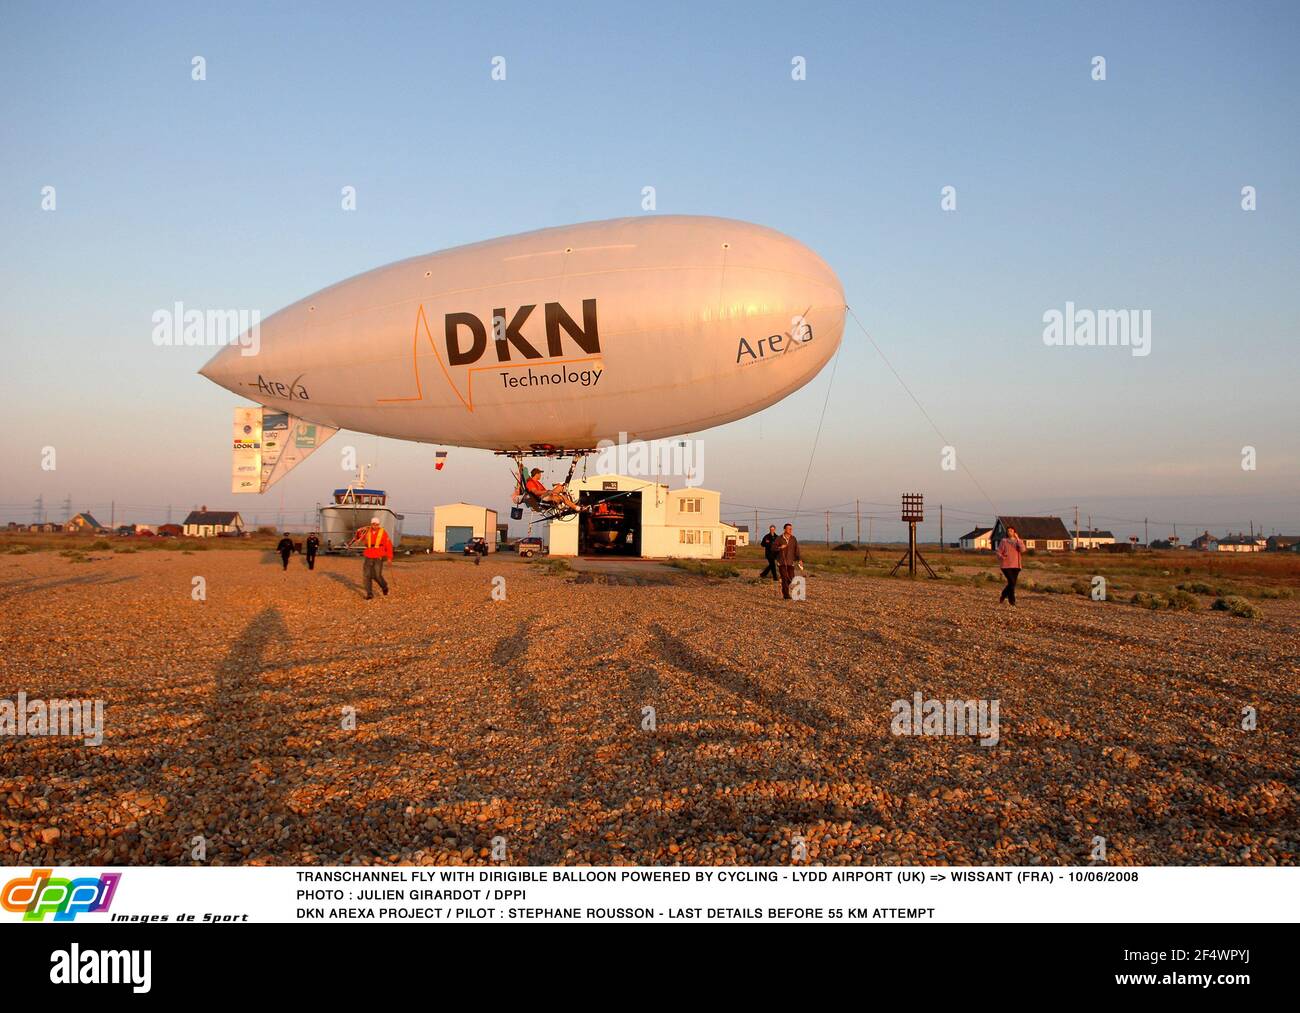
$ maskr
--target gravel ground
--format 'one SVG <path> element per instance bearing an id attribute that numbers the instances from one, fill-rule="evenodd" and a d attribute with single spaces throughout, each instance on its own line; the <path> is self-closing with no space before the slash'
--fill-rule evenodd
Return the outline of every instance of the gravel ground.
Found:
<path id="1" fill-rule="evenodd" d="M 315 573 L 255 551 L 143 552 L 74 562 L 50 552 L 0 558 L 0 699 L 103 698 L 106 729 L 102 746 L 51 736 L 0 739 L 0 862 L 25 865 L 186 864 L 200 835 L 210 864 L 482 863 L 499 835 L 512 863 L 787 864 L 799 836 L 812 863 L 1086 864 L 1094 836 L 1105 836 L 1110 864 L 1298 864 L 1298 707 L 1300 602 L 1261 602 L 1264 618 L 1250 621 L 1215 612 L 1155 612 L 1067 595 L 1023 594 L 1020 609 L 998 608 L 998 587 L 857 577 L 810 577 L 807 602 L 783 602 L 770 584 L 684 575 L 655 566 L 636 574 L 551 573 L 513 558 L 400 561 L 390 568 L 392 596 L 361 601 L 359 560 L 324 558 Z M 999 699 L 1000 743 L 988 749 L 969 737 L 902 737 L 891 734 L 891 703 L 920 691 L 928 698 Z M 1242 707 L 1257 709 L 1258 729 L 1241 730 Z M 490 579 L 505 576 L 506 601 L 492 601 Z M 206 578 L 207 601 L 191 599 L 193 577 Z M 644 707 L 655 708 L 656 731 L 642 730 Z M 345 708 L 355 708 L 355 730 L 343 728 Z"/>

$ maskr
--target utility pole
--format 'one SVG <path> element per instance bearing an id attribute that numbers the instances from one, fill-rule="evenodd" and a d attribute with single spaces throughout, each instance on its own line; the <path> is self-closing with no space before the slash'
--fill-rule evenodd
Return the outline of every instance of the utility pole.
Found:
<path id="1" fill-rule="evenodd" d="M 943 515 L 944 509 L 942 504 L 940 504 L 939 538 L 940 545 L 939 548 L 941 555 L 944 551 L 944 530 Z"/>
<path id="2" fill-rule="evenodd" d="M 71 520 L 71 496 L 69 495 L 65 497 L 63 506 L 64 520 L 65 525 Z"/>
<path id="3" fill-rule="evenodd" d="M 1149 549 L 1148 519 L 1144 517 L 1144 547 Z"/>
<path id="4" fill-rule="evenodd" d="M 33 516 L 35 524 L 39 525 L 43 523 L 44 509 L 43 498 L 43 494 L 37 497 L 34 504 L 34 512 Z"/>
<path id="5" fill-rule="evenodd" d="M 1079 515 L 1078 506 L 1075 504 L 1074 509 L 1075 548 L 1079 548 Z"/>
<path id="6" fill-rule="evenodd" d="M 830 513 L 828 509 L 825 514 L 826 545 L 829 549 L 830 546 L 830 524 L 829 526 Z"/>
<path id="7" fill-rule="evenodd" d="M 754 522 L 753 535 L 751 535 L 750 543 L 751 545 L 755 544 L 755 539 L 759 538 L 759 526 L 758 511 L 755 507 L 754 516 Z"/>
<path id="8" fill-rule="evenodd" d="M 856 527 L 855 538 L 855 545 L 861 544 L 861 528 L 860 505 L 860 500 L 855 500 Z"/>
<path id="9" fill-rule="evenodd" d="M 111 500 L 110 523 L 110 531 L 114 530 L 116 526 L 115 523 L 115 500 Z"/>

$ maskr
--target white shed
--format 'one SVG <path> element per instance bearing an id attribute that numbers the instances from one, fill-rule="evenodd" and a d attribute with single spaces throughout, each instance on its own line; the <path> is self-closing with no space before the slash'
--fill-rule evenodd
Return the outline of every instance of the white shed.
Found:
<path id="1" fill-rule="evenodd" d="M 480 537 L 486 539 L 489 553 L 496 550 L 497 512 L 484 506 L 460 502 L 435 506 L 433 521 L 433 552 L 461 552 L 471 537 Z"/>

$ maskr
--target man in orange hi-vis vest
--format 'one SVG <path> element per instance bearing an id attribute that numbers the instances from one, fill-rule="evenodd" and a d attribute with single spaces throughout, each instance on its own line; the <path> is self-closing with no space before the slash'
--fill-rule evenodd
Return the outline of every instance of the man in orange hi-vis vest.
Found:
<path id="1" fill-rule="evenodd" d="M 372 580 L 378 583 L 382 592 L 386 596 L 389 592 L 389 587 L 382 574 L 384 559 L 391 561 L 393 557 L 393 548 L 391 539 L 382 525 L 381 518 L 375 515 L 367 527 L 360 529 L 354 536 L 350 544 L 362 544 L 364 548 L 363 579 L 366 600 L 372 600 Z"/>

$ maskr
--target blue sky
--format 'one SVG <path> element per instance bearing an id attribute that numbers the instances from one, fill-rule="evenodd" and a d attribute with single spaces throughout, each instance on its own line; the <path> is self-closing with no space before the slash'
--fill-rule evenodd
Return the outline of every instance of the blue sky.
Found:
<path id="1" fill-rule="evenodd" d="M 302 515 L 338 483 L 337 455 L 323 451 L 260 500 L 229 495 L 229 394 L 194 374 L 208 350 L 154 348 L 150 316 L 168 306 L 277 308 L 348 275 L 410 255 L 549 225 L 640 213 L 641 187 L 656 186 L 659 213 L 716 214 L 768 224 L 808 243 L 838 271 L 855 311 L 957 451 L 964 470 L 940 470 L 941 442 L 869 343 L 850 328 L 828 395 L 829 372 L 769 411 L 706 434 L 705 478 L 736 519 L 784 520 L 798 499 L 824 402 L 827 416 L 804 495 L 800 531 L 820 538 L 823 510 L 863 501 L 887 536 L 899 492 L 916 488 L 947 507 L 947 538 L 998 512 L 1080 511 L 1125 535 L 1144 517 L 1198 527 L 1300 530 L 1300 455 L 1295 373 L 1300 265 L 1300 71 L 1293 50 L 1300 20 L 1297 4 L 839 4 L 604 4 L 292 6 L 9 5 L 0 49 L 0 336 L 6 355 L 0 520 L 29 520 L 37 494 L 57 520 L 63 499 L 129 520 L 159 520 L 162 506 L 235 505 L 248 516 Z M 342 434 L 366 458 L 420 531 L 433 504 L 463 499 L 506 508 L 501 461 L 455 448 L 443 473 L 432 471 L 433 448 Z M 1069 301 L 1080 307 L 1152 311 L 1152 353 L 1044 346 L 1042 314 Z M 357 212 L 339 210 L 342 186 L 357 187 Z M 957 211 L 940 211 L 941 187 L 956 187 Z M 1257 188 L 1258 210 L 1241 210 L 1241 187 Z M 40 470 L 42 447 L 57 449 L 57 471 Z M 507 80 L 490 80 L 492 57 L 506 57 Z M 57 211 L 40 209 L 45 185 L 57 187 Z M 793 56 L 807 59 L 807 81 L 790 79 Z M 206 58 L 207 80 L 191 81 L 193 56 Z M 1257 450 L 1257 470 L 1240 468 L 1245 445 Z M 1095 55 L 1106 57 L 1106 81 L 1090 77 Z"/>

